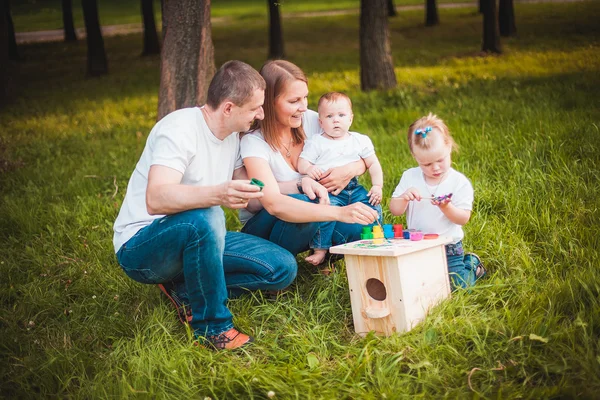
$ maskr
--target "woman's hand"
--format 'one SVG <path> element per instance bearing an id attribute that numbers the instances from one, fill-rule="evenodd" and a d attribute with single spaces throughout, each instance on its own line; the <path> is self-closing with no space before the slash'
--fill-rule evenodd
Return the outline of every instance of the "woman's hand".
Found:
<path id="1" fill-rule="evenodd" d="M 378 217 L 378 212 L 367 206 L 361 203 L 354 203 L 347 206 L 341 208 L 342 213 L 339 221 L 347 223 L 358 223 L 364 225 L 372 224 Z"/>
<path id="2" fill-rule="evenodd" d="M 346 187 L 351 179 L 355 176 L 351 170 L 346 166 L 337 167 L 331 168 L 324 172 L 321 176 L 319 183 L 323 185 L 331 194 L 337 195 Z"/>
<path id="3" fill-rule="evenodd" d="M 326 188 L 322 185 L 309 177 L 302 177 L 302 189 L 305 195 L 309 196 L 309 199 L 314 200 L 317 196 L 319 199 L 319 204 L 330 205 L 329 194 Z"/>

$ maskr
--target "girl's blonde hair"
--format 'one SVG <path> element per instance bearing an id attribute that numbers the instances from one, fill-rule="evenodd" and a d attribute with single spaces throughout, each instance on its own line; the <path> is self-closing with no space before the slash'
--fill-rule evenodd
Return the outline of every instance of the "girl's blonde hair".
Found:
<path id="1" fill-rule="evenodd" d="M 277 119 L 275 109 L 275 104 L 277 99 L 285 90 L 287 85 L 297 80 L 308 83 L 305 75 L 301 69 L 293 63 L 283 60 L 273 60 L 265 63 L 261 69 L 260 74 L 264 79 L 266 83 L 264 106 L 264 119 L 255 121 L 249 131 L 260 129 L 265 140 L 271 147 L 274 150 L 281 146 L 281 139 L 276 131 Z M 302 126 L 291 129 L 294 144 L 300 144 L 304 142 L 306 136 Z"/>
<path id="2" fill-rule="evenodd" d="M 458 146 L 453 139 L 448 128 L 442 119 L 431 113 L 428 114 L 428 115 L 417 120 L 411 124 L 408 130 L 408 135 L 407 137 L 410 151 L 413 152 L 413 148 L 416 146 L 423 149 L 428 149 L 432 146 L 432 141 L 429 133 L 434 130 L 440 133 L 445 144 L 451 147 L 452 151 L 458 150 Z"/>

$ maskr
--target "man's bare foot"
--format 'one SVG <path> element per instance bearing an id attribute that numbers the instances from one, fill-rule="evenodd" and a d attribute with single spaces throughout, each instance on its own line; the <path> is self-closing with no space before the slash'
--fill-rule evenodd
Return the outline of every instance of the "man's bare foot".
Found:
<path id="1" fill-rule="evenodd" d="M 324 260 L 327 253 L 327 250 L 323 249 L 315 249 L 313 254 L 305 258 L 305 262 L 306 261 L 311 264 L 316 266 L 321 264 Z"/>

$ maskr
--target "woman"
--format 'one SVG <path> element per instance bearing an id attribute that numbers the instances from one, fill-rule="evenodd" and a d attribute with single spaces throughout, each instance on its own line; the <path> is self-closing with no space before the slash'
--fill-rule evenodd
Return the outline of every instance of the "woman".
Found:
<path id="1" fill-rule="evenodd" d="M 241 139 L 241 153 L 249 177 L 261 180 L 264 184 L 264 195 L 259 202 L 263 205 L 250 204 L 248 210 L 240 213 L 240 218 L 245 225 L 241 231 L 267 239 L 285 248 L 295 255 L 308 249 L 309 242 L 318 229 L 318 221 L 338 221 L 334 234 L 334 245 L 359 239 L 362 225 L 373 223 L 378 217 L 377 212 L 363 204 L 357 203 L 344 207 L 329 206 L 328 191 L 339 193 L 353 177 L 364 173 L 366 169 L 362 160 L 349 165 L 327 171 L 319 183 L 298 173 L 298 160 L 306 138 L 321 132 L 317 113 L 307 109 L 308 86 L 306 77 L 300 68 L 286 60 L 267 61 L 260 72 L 266 82 L 264 109 L 264 120 L 255 122 L 250 132 Z M 310 203 L 317 199 L 319 204 Z"/>

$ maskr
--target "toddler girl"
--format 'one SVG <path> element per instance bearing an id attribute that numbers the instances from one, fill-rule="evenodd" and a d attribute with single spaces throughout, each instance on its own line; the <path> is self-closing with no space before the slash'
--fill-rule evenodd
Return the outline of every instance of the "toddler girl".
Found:
<path id="1" fill-rule="evenodd" d="M 410 126 L 408 132 L 408 142 L 410 150 L 419 167 L 409 169 L 404 172 L 392 196 L 389 209 L 393 215 L 403 215 L 406 211 L 408 228 L 420 230 L 424 233 L 434 233 L 452 238 L 453 242 L 445 246 L 452 289 L 471 287 L 476 280 L 481 278 L 487 273 L 478 256 L 472 253 L 464 253 L 462 242 L 465 233 L 462 228 L 470 219 L 473 201 L 473 188 L 468 178 L 451 167 L 451 154 L 456 145 L 447 127 L 441 119 L 431 113 L 427 116 L 419 119 Z"/>

